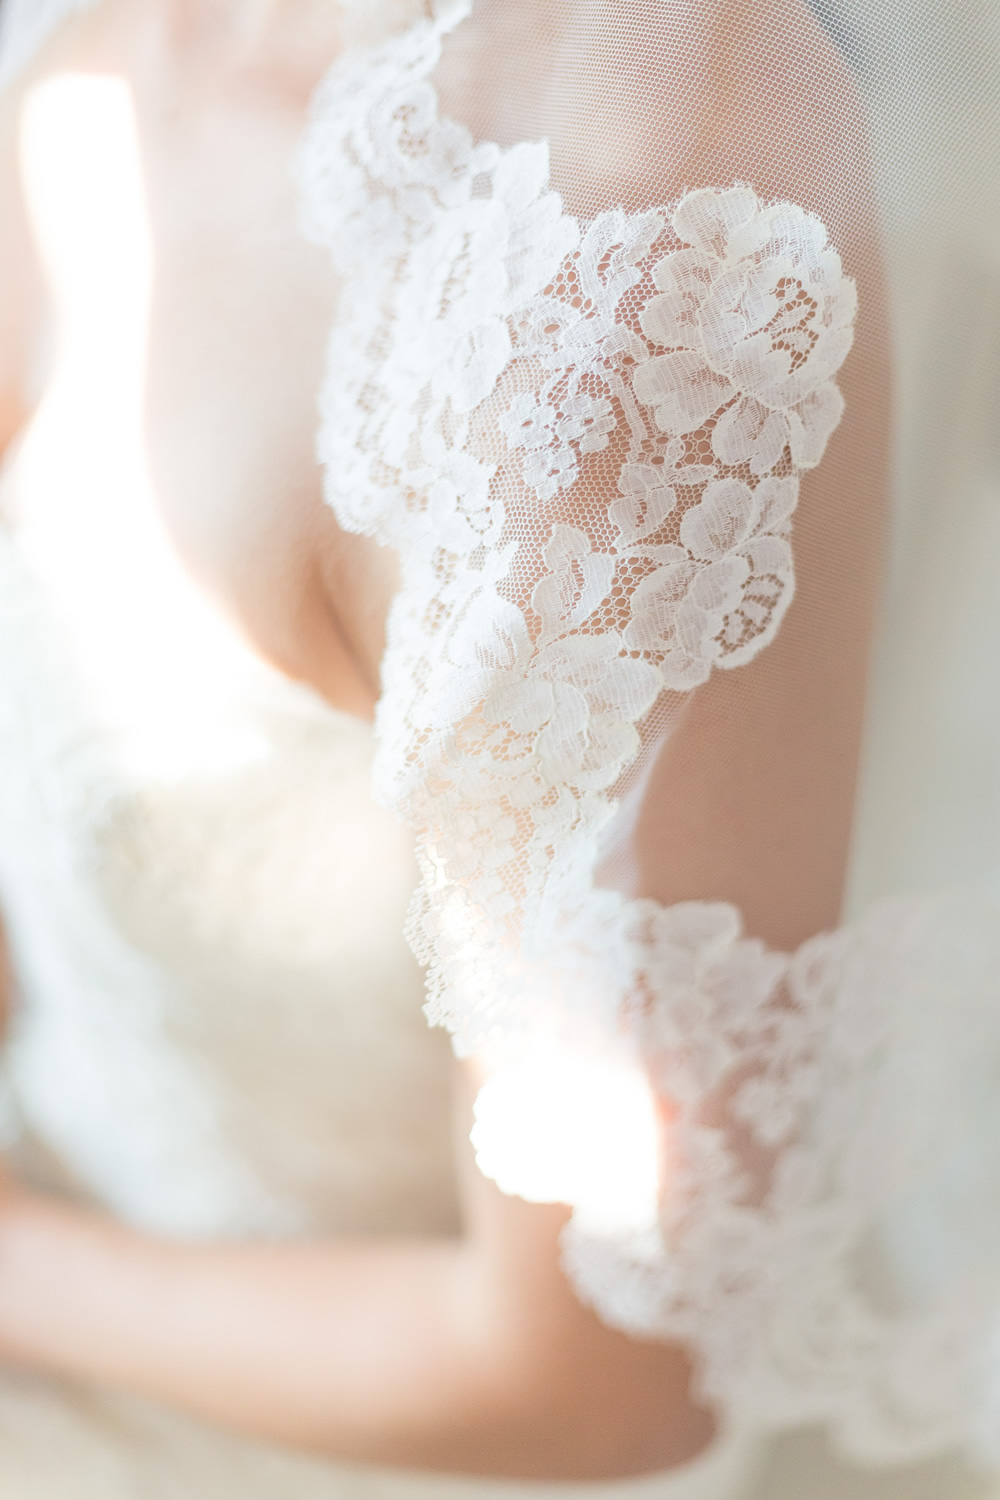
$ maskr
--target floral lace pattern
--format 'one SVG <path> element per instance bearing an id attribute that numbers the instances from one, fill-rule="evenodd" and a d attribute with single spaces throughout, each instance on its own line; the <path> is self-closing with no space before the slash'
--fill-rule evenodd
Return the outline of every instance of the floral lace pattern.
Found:
<path id="1" fill-rule="evenodd" d="M 911 1312 L 880 1306 L 864 1271 L 887 1182 L 871 1186 L 890 1113 L 886 1066 L 924 973 L 949 971 L 957 914 L 892 908 L 787 956 L 745 937 L 732 906 L 631 900 L 594 882 L 603 841 L 653 708 L 756 656 L 777 633 L 795 588 L 790 533 L 802 472 L 819 463 L 844 406 L 834 378 L 851 345 L 856 293 L 819 220 L 789 202 L 763 204 L 749 185 L 689 192 L 675 206 L 575 220 L 549 187 L 546 146 L 526 143 L 501 152 L 440 115 L 431 81 L 445 31 L 468 11 L 462 2 L 377 50 L 335 68 L 321 94 L 303 165 L 310 228 L 351 278 L 351 301 L 335 326 L 319 439 L 330 499 L 342 523 L 396 547 L 404 582 L 391 615 L 378 722 L 380 794 L 418 829 L 424 882 L 411 918 L 411 940 L 429 972 L 429 1016 L 451 1028 L 459 1052 L 484 1051 L 502 1073 L 545 1058 L 644 1070 L 668 1112 L 669 1191 L 609 1207 L 583 1169 L 548 1194 L 575 1203 L 564 1259 L 579 1292 L 610 1322 L 639 1336 L 682 1337 L 697 1352 L 702 1389 L 726 1411 L 767 1425 L 828 1419 L 853 1451 L 876 1461 L 910 1460 L 968 1436 L 989 1335 L 982 1334 L 982 1283 L 968 1278 Z M 483 1108 L 474 1137 L 482 1164 L 509 1190 L 528 1194 L 548 1145 L 536 1131 L 512 1145 L 512 1113 Z M 581 1136 L 614 1140 L 623 1094 L 584 1089 Z M 932 1145 L 899 1126 L 893 1182 L 918 1182 Z M 628 1174 L 626 1150 L 602 1180 Z"/>
<path id="2" fill-rule="evenodd" d="M 352 275 L 351 304 L 336 326 L 320 436 L 330 498 L 343 523 L 395 545 L 405 565 L 391 621 L 379 718 L 381 794 L 419 829 L 423 876 L 410 935 L 429 972 L 429 1015 L 452 1029 L 459 1051 L 480 1050 L 511 1065 L 541 1054 L 641 1063 L 669 1111 L 670 1187 L 659 1202 L 612 1222 L 578 1173 L 565 1262 L 580 1292 L 610 1321 L 640 1336 L 684 1337 L 698 1352 L 703 1389 L 725 1409 L 769 1423 L 831 1418 L 856 1452 L 886 1461 L 931 1452 L 968 1430 L 974 1365 L 983 1355 L 968 1287 L 909 1317 L 877 1308 L 858 1269 L 878 1201 L 859 1189 L 862 1162 L 876 1153 L 880 1062 L 894 1027 L 890 1006 L 874 1004 L 890 953 L 901 1007 L 919 926 L 893 910 L 785 956 L 743 936 L 734 908 L 698 902 L 667 908 L 597 887 L 594 877 L 621 778 L 641 755 L 643 723 L 654 706 L 754 657 L 776 634 L 794 591 L 790 530 L 802 472 L 819 463 L 844 406 L 834 379 L 851 346 L 856 294 L 818 219 L 789 203 L 763 204 L 748 185 L 688 192 L 674 207 L 576 221 L 550 189 L 543 144 L 500 151 L 439 116 L 429 78 L 454 11 L 333 72 L 321 97 L 304 167 L 313 229 Z M 481 1159 L 512 1191 L 533 1178 L 534 1138 L 520 1163 L 483 1117 L 476 1137 Z M 906 1376 L 914 1361 L 937 1372 L 933 1393 Z"/>
<path id="3" fill-rule="evenodd" d="M 553 780 L 574 786 L 571 817 L 578 827 L 586 793 L 605 792 L 637 753 L 637 725 L 663 690 L 684 691 L 705 680 L 714 666 L 738 667 L 774 638 L 795 585 L 788 536 L 801 470 L 818 463 L 843 406 L 832 378 L 850 347 L 855 294 L 818 220 L 789 204 L 764 207 L 749 188 L 689 193 L 675 209 L 629 216 L 614 210 L 581 227 L 547 187 L 547 148 L 536 143 L 501 152 L 438 116 L 428 75 L 440 47 L 440 22 L 424 24 L 366 60 L 363 75 L 337 68 L 322 95 L 307 164 L 311 233 L 331 245 L 352 278 L 351 307 L 336 328 L 336 363 L 347 373 L 326 383 L 321 440 L 330 497 L 344 523 L 407 549 L 409 578 L 393 620 L 382 725 L 384 794 L 393 801 L 420 794 L 400 745 L 417 736 L 421 769 L 472 776 L 481 813 L 487 764 L 504 802 L 549 795 Z M 459 756 L 450 735 L 471 714 Z M 490 821 L 490 844 L 506 816 L 499 808 Z M 498 754 L 491 724 L 507 738 Z"/>

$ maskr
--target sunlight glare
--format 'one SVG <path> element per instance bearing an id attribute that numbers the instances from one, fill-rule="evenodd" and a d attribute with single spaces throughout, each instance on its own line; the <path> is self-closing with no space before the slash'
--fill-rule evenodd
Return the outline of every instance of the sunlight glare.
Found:
<path id="1" fill-rule="evenodd" d="M 476 1101 L 472 1141 L 481 1170 L 505 1192 L 533 1202 L 570 1203 L 578 1209 L 590 1227 L 607 1231 L 645 1228 L 656 1221 L 659 1171 L 659 1130 L 654 1101 L 643 1071 L 623 1063 L 567 1057 L 553 1051 L 498 1070 L 483 1086 Z"/>
<path id="2" fill-rule="evenodd" d="M 104 722 L 123 730 L 124 755 L 135 770 L 168 777 L 189 767 L 224 769 L 263 753 L 253 733 L 224 709 L 250 668 L 248 649 L 187 577 L 170 544 L 157 511 L 145 450 L 143 404 L 153 265 L 142 165 L 132 95 L 125 81 L 113 77 L 60 75 L 33 88 L 24 103 L 21 137 L 21 169 L 32 223 L 52 292 L 54 308 L 54 368 L 46 393 L 17 453 L 12 480 L 16 543 L 73 646 L 75 664 L 86 695 Z"/>

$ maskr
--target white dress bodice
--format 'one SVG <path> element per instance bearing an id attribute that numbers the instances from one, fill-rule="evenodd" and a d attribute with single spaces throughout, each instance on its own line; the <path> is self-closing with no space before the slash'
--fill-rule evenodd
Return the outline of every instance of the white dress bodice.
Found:
<path id="1" fill-rule="evenodd" d="M 2 881 L 4 909 L 22 997 L 9 1064 L 14 1095 L 32 1138 L 54 1155 L 74 1182 L 138 1224 L 166 1233 L 193 1234 L 303 1230 L 440 1230 L 455 1224 L 448 1147 L 448 1047 L 421 1017 L 421 977 L 400 931 L 413 874 L 406 836 L 369 798 L 370 730 L 234 654 L 229 673 L 206 674 L 201 697 L 170 705 L 170 725 L 114 722 L 83 710 L 82 665 L 63 629 L 85 640 L 85 624 L 46 618 L 44 586 L 18 537 L 3 544 L 5 700 Z"/>
<path id="2" fill-rule="evenodd" d="M 439 1230 L 455 1226 L 448 1146 L 448 1044 L 421 1017 L 422 979 L 401 932 L 414 876 L 408 836 L 369 796 L 371 730 L 260 663 L 188 581 L 159 528 L 142 451 L 139 410 L 142 304 L 148 286 L 121 89 L 102 83 L 76 85 L 78 109 L 57 100 L 32 131 L 42 229 L 84 245 L 72 285 L 62 284 L 67 330 L 54 383 L 5 476 L 6 527 L 2 543 L 3 780 L 0 885 L 22 998 L 10 1063 L 13 1092 L 30 1133 L 79 1186 L 151 1230 L 184 1234 L 303 1230 Z M 83 172 L 75 199 L 47 192 L 68 165 Z"/>

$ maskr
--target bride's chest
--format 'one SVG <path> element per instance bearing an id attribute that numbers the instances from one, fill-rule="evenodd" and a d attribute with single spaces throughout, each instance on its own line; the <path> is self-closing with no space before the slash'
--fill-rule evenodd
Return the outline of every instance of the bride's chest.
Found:
<path id="1" fill-rule="evenodd" d="M 19 523 L 53 528 L 69 497 L 90 546 L 116 552 L 124 572 L 134 565 L 125 537 L 137 523 L 151 529 L 264 658 L 350 711 L 367 716 L 374 694 L 385 600 L 393 585 L 388 561 L 374 546 L 342 533 L 324 499 L 316 446 L 317 402 L 332 321 L 342 289 L 325 254 L 301 235 L 292 162 L 302 118 L 293 111 L 210 108 L 170 118 L 144 107 L 135 87 L 119 77 L 54 78 L 28 103 L 23 130 L 24 174 L 40 252 L 52 287 L 54 316 L 50 378 L 27 444 L 46 467 L 74 452 L 70 473 L 21 486 Z"/>
<path id="2" fill-rule="evenodd" d="M 289 121 L 223 109 L 201 112 L 195 120 L 145 118 L 141 106 L 136 110 L 143 204 L 151 250 L 143 408 L 150 463 L 165 521 L 183 545 L 200 554 L 211 548 L 212 530 L 227 537 L 230 551 L 245 552 L 255 525 L 271 531 L 272 546 L 302 529 L 306 512 L 319 503 L 321 483 L 314 452 L 316 394 L 323 368 L 328 333 L 340 290 L 326 257 L 300 235 L 291 165 L 296 135 Z"/>
<path id="3" fill-rule="evenodd" d="M 207 109 L 194 121 L 139 122 L 145 136 L 144 166 L 154 261 L 150 292 L 142 419 L 151 479 L 166 530 L 190 570 L 237 618 L 263 655 L 294 676 L 303 677 L 338 705 L 367 717 L 377 689 L 384 618 L 395 580 L 392 560 L 372 544 L 343 532 L 323 497 L 323 478 L 316 450 L 319 392 L 327 363 L 340 357 L 329 338 L 339 304 L 353 289 L 335 274 L 328 255 L 301 233 L 299 196 L 294 167 L 305 107 L 293 109 Z"/>

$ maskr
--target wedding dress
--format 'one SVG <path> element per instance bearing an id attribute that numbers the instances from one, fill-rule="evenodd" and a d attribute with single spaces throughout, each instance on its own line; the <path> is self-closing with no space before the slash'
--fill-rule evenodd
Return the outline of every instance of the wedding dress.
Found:
<path id="1" fill-rule="evenodd" d="M 54 386 L 6 465 L 0 547 L 0 892 L 21 1002 L 9 1054 L 11 1146 L 22 1171 L 162 1234 L 445 1231 L 456 1223 L 447 1134 L 447 1040 L 421 1017 L 426 982 L 428 1015 L 489 1064 L 473 1137 L 481 1167 L 507 1191 L 575 1206 L 564 1262 L 578 1293 L 615 1327 L 687 1342 L 727 1435 L 689 1471 L 586 1492 L 693 1500 L 986 1495 L 1000 1454 L 999 898 L 994 760 L 995 397 L 1000 229 L 996 166 L 1000 29 L 986 4 L 945 12 L 935 0 L 853 4 L 554 3 L 525 37 L 498 1 L 443 0 L 396 16 L 334 61 L 316 96 L 297 165 L 305 226 L 345 284 L 320 401 L 319 450 L 339 524 L 390 544 L 402 560 L 374 732 L 261 664 L 202 601 L 162 540 L 138 434 L 142 339 L 111 315 L 150 275 L 140 228 L 97 193 L 91 164 L 115 159 L 129 182 L 127 96 L 114 80 L 64 78 L 25 101 L 25 148 L 40 183 L 58 157 L 76 190 L 48 200 L 39 222 L 88 250 L 88 294 Z M 380 1473 L 281 1454 L 123 1397 L 14 1379 L 0 1387 L 0 1495 L 359 1497 L 530 1495 L 538 1488 Z M 76 1 L 4 0 L 3 73 L 12 79 Z M 890 380 L 899 383 L 892 568 L 881 566 Z M 874 661 L 857 810 L 853 768 L 870 656 Z M 67 402 L 82 367 L 98 397 L 84 424 Z M 834 930 L 853 813 L 847 920 Z M 489 105 L 497 143 L 471 127 Z"/>

